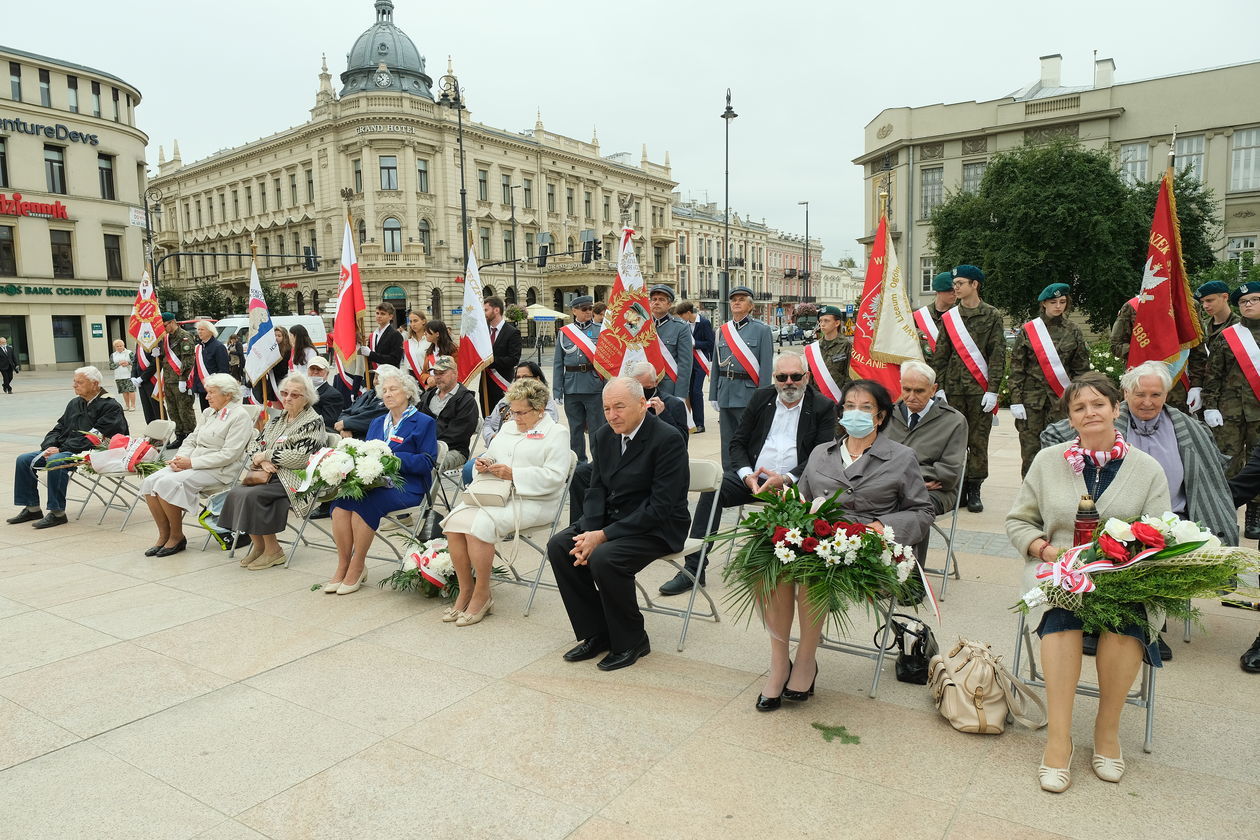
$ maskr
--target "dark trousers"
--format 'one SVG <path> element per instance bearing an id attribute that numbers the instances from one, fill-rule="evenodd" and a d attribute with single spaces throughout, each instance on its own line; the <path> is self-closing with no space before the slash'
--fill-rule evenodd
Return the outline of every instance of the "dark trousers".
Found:
<path id="1" fill-rule="evenodd" d="M 592 465 L 587 460 L 576 464 L 570 488 L 570 525 L 576 525 L 583 516 L 585 495 L 588 489 L 593 471 Z"/>
<path id="2" fill-rule="evenodd" d="M 591 440 L 593 452 L 593 435 L 605 422 L 603 411 L 601 394 L 565 394 L 564 399 L 564 410 L 570 433 L 570 444 L 572 451 L 578 456 L 578 461 L 583 463 L 587 461 L 587 446 L 583 436 L 584 432 Z"/>
<path id="3" fill-rule="evenodd" d="M 704 388 L 704 383 L 706 376 L 696 365 L 692 371 L 690 387 L 688 395 L 694 426 L 699 429 L 704 427 L 704 405 L 705 401 Z"/>
<path id="4" fill-rule="evenodd" d="M 3 389 L 4 393 L 12 393 L 11 383 L 13 378 L 14 372 L 13 368 L 6 368 L 0 371 L 0 376 L 3 380 Z"/>
<path id="5" fill-rule="evenodd" d="M 634 534 L 603 543 L 590 554 L 586 565 L 574 566 L 571 551 L 575 537 L 582 529 L 571 526 L 552 537 L 547 546 L 548 557 L 576 638 L 585 639 L 601 636 L 608 637 L 612 652 L 623 652 L 639 644 L 645 636 L 643 616 L 638 607 L 635 586 L 635 575 L 659 557 L 669 553 L 669 547 L 663 539 L 653 534 Z"/>
<path id="6" fill-rule="evenodd" d="M 152 396 L 153 387 L 151 382 L 143 378 L 142 383 L 138 388 L 139 400 L 146 424 L 156 419 L 159 419 L 159 408 Z"/>
<path id="7" fill-rule="evenodd" d="M 736 407 L 728 408 L 724 407 L 719 409 L 720 435 L 720 451 L 721 463 L 724 470 L 730 470 L 736 468 L 731 462 L 730 443 L 742 419 L 745 409 L 744 407 Z"/>
<path id="8" fill-rule="evenodd" d="M 724 475 L 717 501 L 720 510 L 713 516 L 712 527 L 708 524 L 713 506 L 715 493 L 710 492 L 702 493 L 699 498 L 693 520 L 690 536 L 697 539 L 703 538 L 719 531 L 722 509 L 757 502 L 746 485 L 733 470 L 728 470 Z M 699 553 L 686 555 L 685 567 L 694 574 L 699 567 Z"/>

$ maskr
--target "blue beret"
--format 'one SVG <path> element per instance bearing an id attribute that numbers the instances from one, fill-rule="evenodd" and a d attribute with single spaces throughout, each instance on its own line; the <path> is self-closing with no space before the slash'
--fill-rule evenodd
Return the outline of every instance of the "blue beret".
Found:
<path id="1" fill-rule="evenodd" d="M 1201 300 L 1205 296 L 1215 294 L 1229 294 L 1230 291 L 1227 285 L 1221 281 L 1210 281 L 1202 285 L 1195 290 L 1194 296 L 1197 300 Z"/>
<path id="2" fill-rule="evenodd" d="M 962 278 L 975 281 L 984 281 L 985 277 L 980 268 L 973 265 L 966 264 L 955 267 L 952 271 L 953 278 Z"/>
<path id="3" fill-rule="evenodd" d="M 728 296 L 728 300 L 737 295 L 746 295 L 751 299 L 754 295 L 752 289 L 746 286 L 733 286 L 729 291 Z"/>
<path id="4" fill-rule="evenodd" d="M 1251 281 L 1242 284 L 1230 294 L 1230 302 L 1236 305 L 1241 297 L 1248 294 L 1260 293 L 1260 282 Z"/>
<path id="5" fill-rule="evenodd" d="M 820 308 L 819 315 L 829 315 L 840 319 L 844 319 L 844 313 L 840 308 L 833 305 L 825 305 Z"/>
<path id="6" fill-rule="evenodd" d="M 661 284 L 658 284 L 651 287 L 648 295 L 659 293 L 666 295 L 672 303 L 675 299 L 675 291 L 669 286 Z"/>
<path id="7" fill-rule="evenodd" d="M 1054 283 L 1046 287 L 1039 295 L 1037 299 L 1040 303 L 1070 294 L 1070 286 L 1065 283 Z"/>
<path id="8" fill-rule="evenodd" d="M 593 297 L 589 295 L 582 295 L 573 298 L 569 305 L 570 309 L 591 306 L 593 306 Z"/>
<path id="9" fill-rule="evenodd" d="M 935 292 L 949 292 L 953 290 L 951 271 L 939 272 L 933 279 L 932 284 L 932 290 Z"/>

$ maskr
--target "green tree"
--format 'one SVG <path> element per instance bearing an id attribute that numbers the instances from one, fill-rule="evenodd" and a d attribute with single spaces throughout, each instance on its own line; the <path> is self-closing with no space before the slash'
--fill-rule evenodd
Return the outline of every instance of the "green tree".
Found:
<path id="1" fill-rule="evenodd" d="M 190 308 L 189 317 L 196 316 L 202 316 L 218 320 L 231 312 L 232 299 L 218 284 L 208 283 L 202 283 L 197 286 L 189 296 L 188 300 Z"/>
<path id="2" fill-rule="evenodd" d="M 1187 166 L 1174 176 L 1174 188 L 1181 239 L 1183 260 L 1188 275 L 1192 277 L 1215 264 L 1216 260 L 1212 244 L 1220 234 L 1221 220 L 1217 213 L 1216 200 L 1213 191 L 1193 176 L 1191 168 Z M 1134 217 L 1132 224 L 1139 227 L 1142 233 L 1140 240 L 1135 241 L 1131 259 L 1139 269 L 1146 261 L 1149 228 L 1154 212 L 1160 184 L 1160 179 L 1131 188 L 1131 213 Z M 1141 283 L 1135 279 L 1134 290 Z"/>
<path id="3" fill-rule="evenodd" d="M 157 289 L 160 311 L 169 311 L 184 318 L 189 311 L 188 301 L 185 295 L 166 286 L 162 286 Z"/>

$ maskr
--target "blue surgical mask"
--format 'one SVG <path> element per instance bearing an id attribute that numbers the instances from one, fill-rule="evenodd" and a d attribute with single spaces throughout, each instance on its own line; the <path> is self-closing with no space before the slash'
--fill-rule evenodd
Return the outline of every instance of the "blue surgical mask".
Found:
<path id="1" fill-rule="evenodd" d="M 863 438 L 871 434 L 875 429 L 875 424 L 873 416 L 867 412 L 855 409 L 845 410 L 840 420 L 841 424 L 850 435 L 856 438 Z"/>

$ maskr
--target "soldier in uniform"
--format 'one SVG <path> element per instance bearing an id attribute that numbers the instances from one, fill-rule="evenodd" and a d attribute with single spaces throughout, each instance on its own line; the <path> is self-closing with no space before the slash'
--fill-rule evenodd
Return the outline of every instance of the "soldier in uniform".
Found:
<path id="1" fill-rule="evenodd" d="M 930 359 L 936 345 L 941 328 L 941 324 L 944 313 L 954 306 L 957 300 L 953 287 L 953 278 L 951 272 L 943 271 L 934 276 L 932 286 L 935 297 L 934 302 L 915 311 L 914 318 L 920 334 L 924 359 Z"/>
<path id="2" fill-rule="evenodd" d="M 1220 450 L 1231 459 L 1226 471 L 1228 477 L 1233 478 L 1246 463 L 1250 453 L 1260 442 L 1260 398 L 1250 384 L 1247 372 L 1260 373 L 1260 358 L 1254 358 L 1227 341 L 1229 334 L 1223 330 L 1216 339 L 1208 358 L 1207 371 L 1203 386 L 1204 422 L 1211 428 Z M 1247 282 L 1229 294 L 1229 299 L 1238 306 L 1242 317 L 1228 330 L 1248 332 L 1260 343 L 1260 282 Z M 1246 505 L 1244 538 L 1260 540 L 1260 499 L 1252 498 Z"/>
<path id="3" fill-rule="evenodd" d="M 677 367 L 677 381 L 666 374 L 662 377 L 658 386 L 658 392 L 686 400 L 689 395 L 694 343 L 690 325 L 669 312 L 675 300 L 675 292 L 667 285 L 655 285 L 650 289 L 649 298 L 652 315 L 655 320 L 657 335 L 662 347 L 671 355 Z"/>
<path id="4" fill-rule="evenodd" d="M 1185 377 L 1179 376 L 1175 380 L 1165 402 L 1187 413 L 1198 412 L 1202 406 L 1201 390 L 1204 383 L 1193 379 L 1192 371 L 1206 368 L 1206 342 L 1191 349 L 1185 373 L 1191 380 L 1193 399 L 1185 383 Z M 1128 361 L 1130 343 L 1136 315 L 1135 305 L 1137 301 L 1136 297 L 1125 302 L 1118 313 L 1110 334 L 1110 342 L 1112 353 L 1116 358 L 1126 363 L 1126 367 L 1131 367 Z"/>
<path id="5" fill-rule="evenodd" d="M 842 309 L 832 305 L 826 305 L 821 308 L 818 320 L 819 335 L 817 341 L 820 356 L 839 389 L 842 393 L 849 380 L 849 361 L 851 349 L 851 340 L 842 334 L 841 327 L 844 317 Z"/>
<path id="6" fill-rule="evenodd" d="M 162 315 L 165 333 L 162 342 L 154 349 L 160 363 L 163 382 L 163 396 L 167 418 L 176 422 L 177 442 L 182 442 L 185 437 L 194 431 L 196 422 L 193 406 L 194 396 L 187 388 L 187 381 L 194 359 L 196 341 L 191 333 L 181 328 L 174 314 L 164 311 Z M 173 359 L 178 359 L 178 370 Z"/>
<path id="7" fill-rule="evenodd" d="M 1046 426 L 1067 417 L 1061 406 L 1061 395 L 1066 384 L 1091 368 L 1087 344 L 1080 328 L 1066 318 L 1066 313 L 1070 305 L 1070 287 L 1065 283 L 1055 283 L 1046 287 L 1038 296 L 1041 312 L 1039 320 L 1044 327 L 1038 327 L 1035 320 L 1024 325 L 1012 351 L 1009 381 L 1011 414 L 1015 421 L 1019 436 L 1022 460 L 1021 475 L 1026 475 L 1033 459 L 1041 447 L 1039 436 Z M 1066 380 L 1053 387 L 1042 364 L 1052 360 L 1040 358 L 1032 339 L 1035 330 L 1041 338 L 1047 337 Z"/>
<path id="8" fill-rule="evenodd" d="M 771 385 L 774 345 L 774 339 L 770 327 L 751 317 L 753 292 L 748 286 L 736 286 L 730 289 L 728 296 L 731 319 L 717 331 L 710 389 L 711 408 L 719 415 L 722 465 L 724 469 L 733 469 L 728 445 L 738 427 L 745 408 L 754 391 L 759 387 Z M 756 372 L 756 377 L 736 356 L 727 338 L 727 331 L 732 329 L 747 348 L 749 356 L 748 362 Z"/>
<path id="9" fill-rule="evenodd" d="M 570 433 L 571 448 L 581 462 L 586 462 L 586 443 L 583 437 L 584 432 L 593 439 L 594 433 L 605 423 L 601 396 L 604 383 L 591 360 L 562 329 L 557 334 L 552 383 L 555 401 L 563 405 Z M 588 295 L 574 297 L 570 305 L 574 320 L 572 326 L 596 344 L 602 327 L 593 321 L 593 298 Z"/>
<path id="10" fill-rule="evenodd" d="M 1199 302 L 1204 314 L 1202 320 L 1204 340 L 1203 347 L 1206 352 L 1197 354 L 1192 353 L 1188 363 L 1189 376 L 1192 386 L 1188 394 L 1188 401 L 1198 403 L 1201 399 L 1201 388 L 1206 379 L 1208 358 L 1213 353 L 1218 351 L 1217 343 L 1223 330 L 1239 322 L 1239 318 L 1230 307 L 1229 299 L 1230 289 L 1223 281 L 1209 281 L 1195 290 L 1194 295 Z"/>
<path id="11" fill-rule="evenodd" d="M 945 313 L 931 362 L 947 400 L 965 416 L 968 426 L 968 449 L 964 491 L 969 512 L 983 512 L 980 486 L 988 475 L 988 443 L 1001 382 L 1005 370 L 1006 352 L 1003 321 L 998 309 L 980 300 L 980 287 L 985 278 L 982 271 L 974 265 L 961 265 L 951 270 L 959 305 Z M 964 360 L 964 353 L 978 367 L 982 361 L 987 367 L 986 381 L 982 383 L 974 376 Z M 956 347 L 950 333 L 951 320 L 959 332 L 964 346 Z M 974 350 L 965 342 L 968 335 Z"/>

